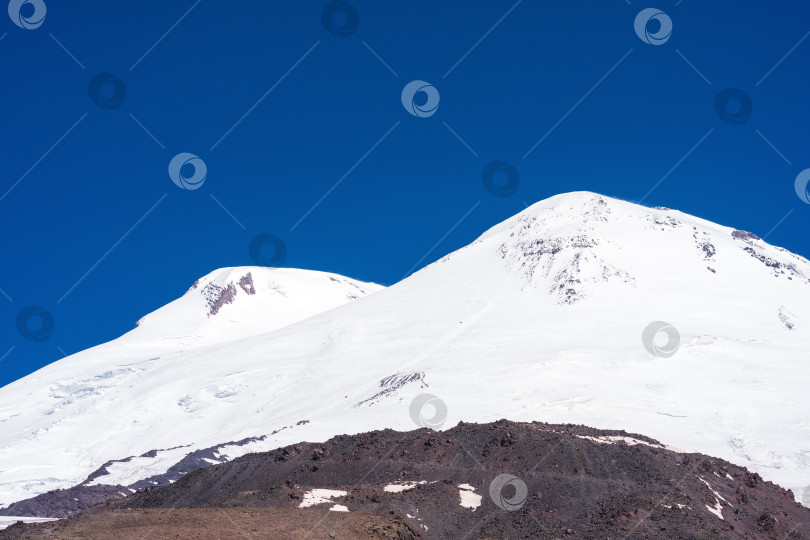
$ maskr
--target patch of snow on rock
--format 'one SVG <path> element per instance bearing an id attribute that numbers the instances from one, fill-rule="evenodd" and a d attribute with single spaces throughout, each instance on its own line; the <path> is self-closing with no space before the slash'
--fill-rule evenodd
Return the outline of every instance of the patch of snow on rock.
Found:
<path id="1" fill-rule="evenodd" d="M 346 496 L 348 492 L 340 490 L 320 489 L 312 489 L 304 494 L 302 502 L 300 503 L 299 508 L 305 508 L 320 504 L 332 502 L 331 498 Z"/>
<path id="2" fill-rule="evenodd" d="M 416 485 L 421 484 L 426 484 L 428 481 L 413 481 L 411 482 L 398 482 L 393 484 L 389 484 L 383 487 L 383 491 L 391 493 L 398 493 L 413 489 Z"/>
<path id="3" fill-rule="evenodd" d="M 56 518 L 30 517 L 8 516 L 0 516 L 0 529 L 4 529 L 10 526 L 19 521 L 26 523 L 39 523 L 43 522 L 54 521 L 58 519 Z"/>
<path id="4" fill-rule="evenodd" d="M 474 493 L 475 488 L 468 484 L 459 484 L 458 487 L 459 488 L 460 504 L 463 507 L 472 509 L 474 511 L 481 506 L 482 496 Z"/>

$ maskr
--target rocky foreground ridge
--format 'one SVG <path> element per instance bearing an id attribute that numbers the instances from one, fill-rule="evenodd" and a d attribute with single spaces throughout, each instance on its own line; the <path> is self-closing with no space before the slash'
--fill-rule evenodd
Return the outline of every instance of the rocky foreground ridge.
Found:
<path id="1" fill-rule="evenodd" d="M 683 453 L 644 436 L 578 426 L 502 421 L 486 424 L 463 423 L 443 432 L 421 429 L 409 432 L 387 430 L 335 437 L 324 443 L 301 443 L 268 452 L 249 454 L 226 463 L 199 469 L 170 485 L 141 490 L 126 497 L 107 501 L 68 519 L 48 523 L 16 525 L 0 532 L 0 538 L 131 538 L 154 537 L 205 538 L 256 537 L 293 538 L 557 538 L 742 539 L 810 539 L 810 510 L 796 503 L 792 493 L 739 466 L 701 454 Z"/>

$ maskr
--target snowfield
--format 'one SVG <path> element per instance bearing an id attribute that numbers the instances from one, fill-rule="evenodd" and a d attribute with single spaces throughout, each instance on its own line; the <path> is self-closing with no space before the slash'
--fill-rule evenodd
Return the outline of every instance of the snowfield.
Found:
<path id="1" fill-rule="evenodd" d="M 51 521 L 55 521 L 57 518 L 45 518 L 31 517 L 9 516 L 0 516 L 0 529 L 4 529 L 10 526 L 19 521 L 26 523 L 41 523 Z"/>
<path id="2" fill-rule="evenodd" d="M 745 233 L 672 210 L 647 208 L 587 192 L 554 196 L 497 225 L 470 244 L 387 289 L 332 274 L 290 269 L 232 268 L 210 273 L 179 299 L 143 318 L 136 329 L 116 340 L 62 359 L 0 390 L 0 505 L 80 483 L 107 461 L 162 451 L 113 465 L 94 483 L 128 483 L 155 475 L 194 450 L 251 437 L 265 438 L 219 449 L 219 460 L 290 444 L 377 429 L 415 429 L 409 408 L 414 397 L 427 392 L 438 397 L 448 410 L 442 426 L 501 419 L 571 423 L 644 434 L 686 452 L 697 451 L 744 465 L 801 496 L 810 480 L 810 262 Z M 678 330 L 681 346 L 668 358 L 653 356 L 642 343 L 642 332 L 653 321 L 665 321 Z"/>

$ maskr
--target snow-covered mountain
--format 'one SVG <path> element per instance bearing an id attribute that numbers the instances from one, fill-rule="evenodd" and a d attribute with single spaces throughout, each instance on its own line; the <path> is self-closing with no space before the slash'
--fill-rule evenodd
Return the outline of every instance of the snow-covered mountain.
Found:
<path id="1" fill-rule="evenodd" d="M 385 288 L 379 285 L 357 281 L 335 274 L 307 270 L 236 267 L 216 270 L 197 280 L 183 296 L 142 318 L 131 331 L 117 339 L 65 358 L 0 389 L 0 504 L 4 506 L 15 500 L 74 484 L 107 461 L 140 454 L 141 442 L 150 445 L 155 429 L 167 429 L 161 422 L 151 427 L 146 407 L 166 405 L 192 412 L 196 406 L 191 400 L 192 390 L 203 385 L 214 402 L 228 402 L 228 397 L 243 387 L 236 378 L 209 379 L 204 365 L 195 366 L 195 356 L 218 344 L 243 342 L 244 338 L 276 330 Z M 164 396 L 174 401 L 166 404 L 149 389 L 163 376 L 176 379 L 163 379 L 161 388 L 169 393 L 173 381 L 183 391 L 177 396 Z M 141 471 L 161 470 L 164 453 L 159 458 Z M 235 359 L 226 353 L 217 360 L 223 368 Z M 157 438 L 155 449 L 167 448 L 163 443 L 174 438 Z M 36 458 L 30 454 L 29 442 L 36 448 Z M 204 436 L 202 440 L 212 440 L 218 437 Z M 140 473 L 132 472 L 136 480 Z"/>
<path id="2" fill-rule="evenodd" d="M 141 320 L 138 328 L 112 342 L 65 358 L 0 390 L 0 502 L 4 505 L 55 488 L 76 485 L 95 471 L 91 484 L 129 484 L 164 472 L 193 451 L 219 445 L 209 463 L 297 442 L 384 428 L 412 429 L 411 402 L 427 391 L 447 406 L 446 428 L 460 421 L 532 420 L 625 430 L 653 437 L 673 447 L 717 456 L 750 468 L 800 495 L 810 483 L 810 282 L 810 261 L 745 233 L 665 208 L 650 208 L 579 191 L 546 199 L 494 227 L 470 244 L 387 289 L 333 275 L 297 270 L 225 269 L 204 277 L 183 297 Z M 646 327 L 661 320 L 678 330 L 680 347 L 671 355 L 653 356 L 641 341 Z M 137 456 L 99 469 L 105 462 Z M 433 416 L 430 404 L 423 416 Z"/>
<path id="3" fill-rule="evenodd" d="M 216 270 L 196 281 L 185 295 L 139 320 L 136 330 L 125 336 L 140 344 L 146 341 L 190 342 L 197 346 L 229 341 L 275 330 L 315 315 L 382 289 L 380 285 L 361 282 L 335 274 L 295 269 L 270 269 L 259 267 L 236 267 Z"/>

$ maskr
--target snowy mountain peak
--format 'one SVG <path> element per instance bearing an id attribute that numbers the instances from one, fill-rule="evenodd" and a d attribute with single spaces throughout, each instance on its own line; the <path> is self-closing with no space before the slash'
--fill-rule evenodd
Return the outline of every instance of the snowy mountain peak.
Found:
<path id="1" fill-rule="evenodd" d="M 305 270 L 256 267 L 231 267 L 216 270 L 197 280 L 185 294 L 192 296 L 199 294 L 205 299 L 209 317 L 217 315 L 223 307 L 247 296 L 260 295 L 281 297 L 289 300 L 291 296 L 300 297 L 308 291 L 324 294 L 329 288 L 335 300 L 344 296 L 346 301 L 354 300 L 381 289 L 379 285 L 360 282 L 334 274 Z"/>
<path id="2" fill-rule="evenodd" d="M 719 272 L 732 280 L 743 279 L 752 283 L 764 275 L 790 282 L 794 287 L 810 285 L 810 262 L 782 248 L 771 246 L 754 234 L 721 226 L 676 210 L 646 207 L 589 192 L 574 192 L 555 196 L 535 204 L 515 216 L 488 230 L 470 246 L 444 258 L 444 263 L 470 250 L 484 249 L 495 253 L 511 276 L 516 279 L 521 290 L 536 290 L 549 296 L 555 304 L 574 304 L 601 292 L 626 292 L 645 285 L 657 289 L 671 277 L 676 278 L 687 270 L 696 272 L 698 281 L 712 280 Z"/>
<path id="3" fill-rule="evenodd" d="M 138 320 L 136 332 L 155 333 L 163 337 L 170 335 L 195 335 L 218 340 L 222 337 L 234 338 L 274 330 L 321 312 L 360 298 L 382 289 L 379 285 L 357 281 L 337 274 L 297 269 L 253 267 L 230 267 L 216 270 L 197 280 L 182 297 Z"/>

